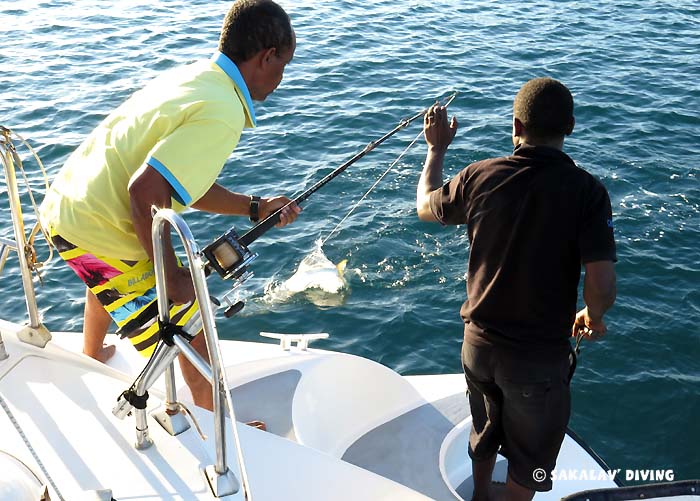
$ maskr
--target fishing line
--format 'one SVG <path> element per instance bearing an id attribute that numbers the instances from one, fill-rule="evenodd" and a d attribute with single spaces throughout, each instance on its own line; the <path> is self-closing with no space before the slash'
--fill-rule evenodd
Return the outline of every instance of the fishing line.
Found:
<path id="1" fill-rule="evenodd" d="M 396 127 L 376 140 L 370 141 L 364 149 L 356 154 L 350 159 L 312 186 L 302 193 L 296 196 L 286 207 L 294 203 L 299 204 L 304 201 L 321 188 L 340 174 L 357 161 L 373 150 L 400 130 L 406 127 L 417 119 L 422 117 L 429 111 L 429 107 L 407 119 L 402 120 Z M 273 226 L 280 221 L 280 215 L 284 207 L 278 210 L 259 223 L 238 239 L 241 245 L 248 246 Z M 447 107 L 457 96 L 457 92 L 453 92 L 447 99 L 443 106 Z M 435 104 L 439 104 L 437 100 Z"/>
<path id="2" fill-rule="evenodd" d="M 354 204 L 350 210 L 328 235 L 326 238 L 321 239 L 321 246 L 325 244 L 338 230 L 341 226 L 363 201 L 378 185 L 382 180 L 395 166 L 403 157 L 424 133 L 422 129 L 411 142 L 380 176 L 364 195 Z M 456 96 L 456 93 L 450 96 L 444 105 L 445 107 L 449 106 Z"/>
<path id="3" fill-rule="evenodd" d="M 356 202 L 350 210 L 328 235 L 326 238 L 321 239 L 321 247 L 336 233 L 340 227 L 349 217 L 362 202 L 378 185 L 382 180 L 394 167 L 403 157 L 415 143 L 423 134 L 422 129 L 419 133 L 411 142 L 380 176 L 364 195 Z"/>

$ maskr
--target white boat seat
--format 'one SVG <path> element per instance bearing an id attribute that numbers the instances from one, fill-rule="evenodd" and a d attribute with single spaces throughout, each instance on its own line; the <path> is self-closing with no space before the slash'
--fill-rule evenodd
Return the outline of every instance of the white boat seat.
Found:
<path id="1" fill-rule="evenodd" d="M 352 443 L 367 432 L 401 414 L 426 403 L 424 398 L 401 376 L 382 365 L 366 359 L 347 354 L 317 351 L 288 351 L 278 357 L 237 365 L 235 370 L 227 370 L 227 379 L 232 391 L 236 420 L 243 422 L 257 420 L 265 421 L 268 431 L 339 458 Z"/>
<path id="2" fill-rule="evenodd" d="M 381 364 L 352 355 L 332 353 L 317 357 L 305 366 L 293 399 L 292 419 L 296 436 L 300 443 L 340 458 L 351 444 L 372 429 L 424 403 L 423 397 L 405 379 Z"/>

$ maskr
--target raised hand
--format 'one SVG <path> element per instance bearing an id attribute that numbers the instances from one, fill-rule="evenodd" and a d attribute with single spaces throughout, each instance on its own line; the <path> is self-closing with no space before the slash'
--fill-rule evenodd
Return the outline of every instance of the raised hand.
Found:
<path id="1" fill-rule="evenodd" d="M 424 135 L 429 147 L 441 150 L 446 150 L 455 136 L 458 126 L 457 118 L 453 116 L 448 124 L 447 111 L 445 107 L 437 104 L 428 109 L 424 117 Z"/>

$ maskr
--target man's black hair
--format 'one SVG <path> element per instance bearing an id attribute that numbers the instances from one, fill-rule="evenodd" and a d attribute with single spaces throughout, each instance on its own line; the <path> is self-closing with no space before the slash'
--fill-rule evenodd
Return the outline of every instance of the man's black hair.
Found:
<path id="1" fill-rule="evenodd" d="M 531 80 L 524 84 L 516 96 L 513 105 L 513 116 L 520 120 L 528 134 L 534 138 L 543 139 L 553 139 L 561 137 L 570 133 L 573 125 L 573 113 L 574 107 L 573 98 L 568 88 L 560 82 L 551 78 L 544 77 Z"/>
<path id="2" fill-rule="evenodd" d="M 289 16 L 278 4 L 271 0 L 236 0 L 225 17 L 219 42 L 219 50 L 235 63 L 246 61 L 261 50 L 276 48 L 278 53 L 291 48 L 293 40 L 293 33 Z"/>

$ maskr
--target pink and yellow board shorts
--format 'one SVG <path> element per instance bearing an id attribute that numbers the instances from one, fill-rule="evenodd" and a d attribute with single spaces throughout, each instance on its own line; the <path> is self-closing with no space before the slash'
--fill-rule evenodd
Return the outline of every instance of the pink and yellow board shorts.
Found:
<path id="1" fill-rule="evenodd" d="M 150 260 L 130 261 L 95 255 L 69 242 L 59 235 L 52 232 L 51 239 L 60 256 L 81 279 L 98 299 L 117 325 L 117 333 L 124 337 L 128 337 L 140 354 L 146 357 L 150 357 L 159 342 L 158 313 L 154 266 Z M 196 301 L 181 305 L 170 305 L 170 322 L 183 328 L 198 313 L 198 305 Z M 188 334 L 196 335 L 197 331 Z"/>

